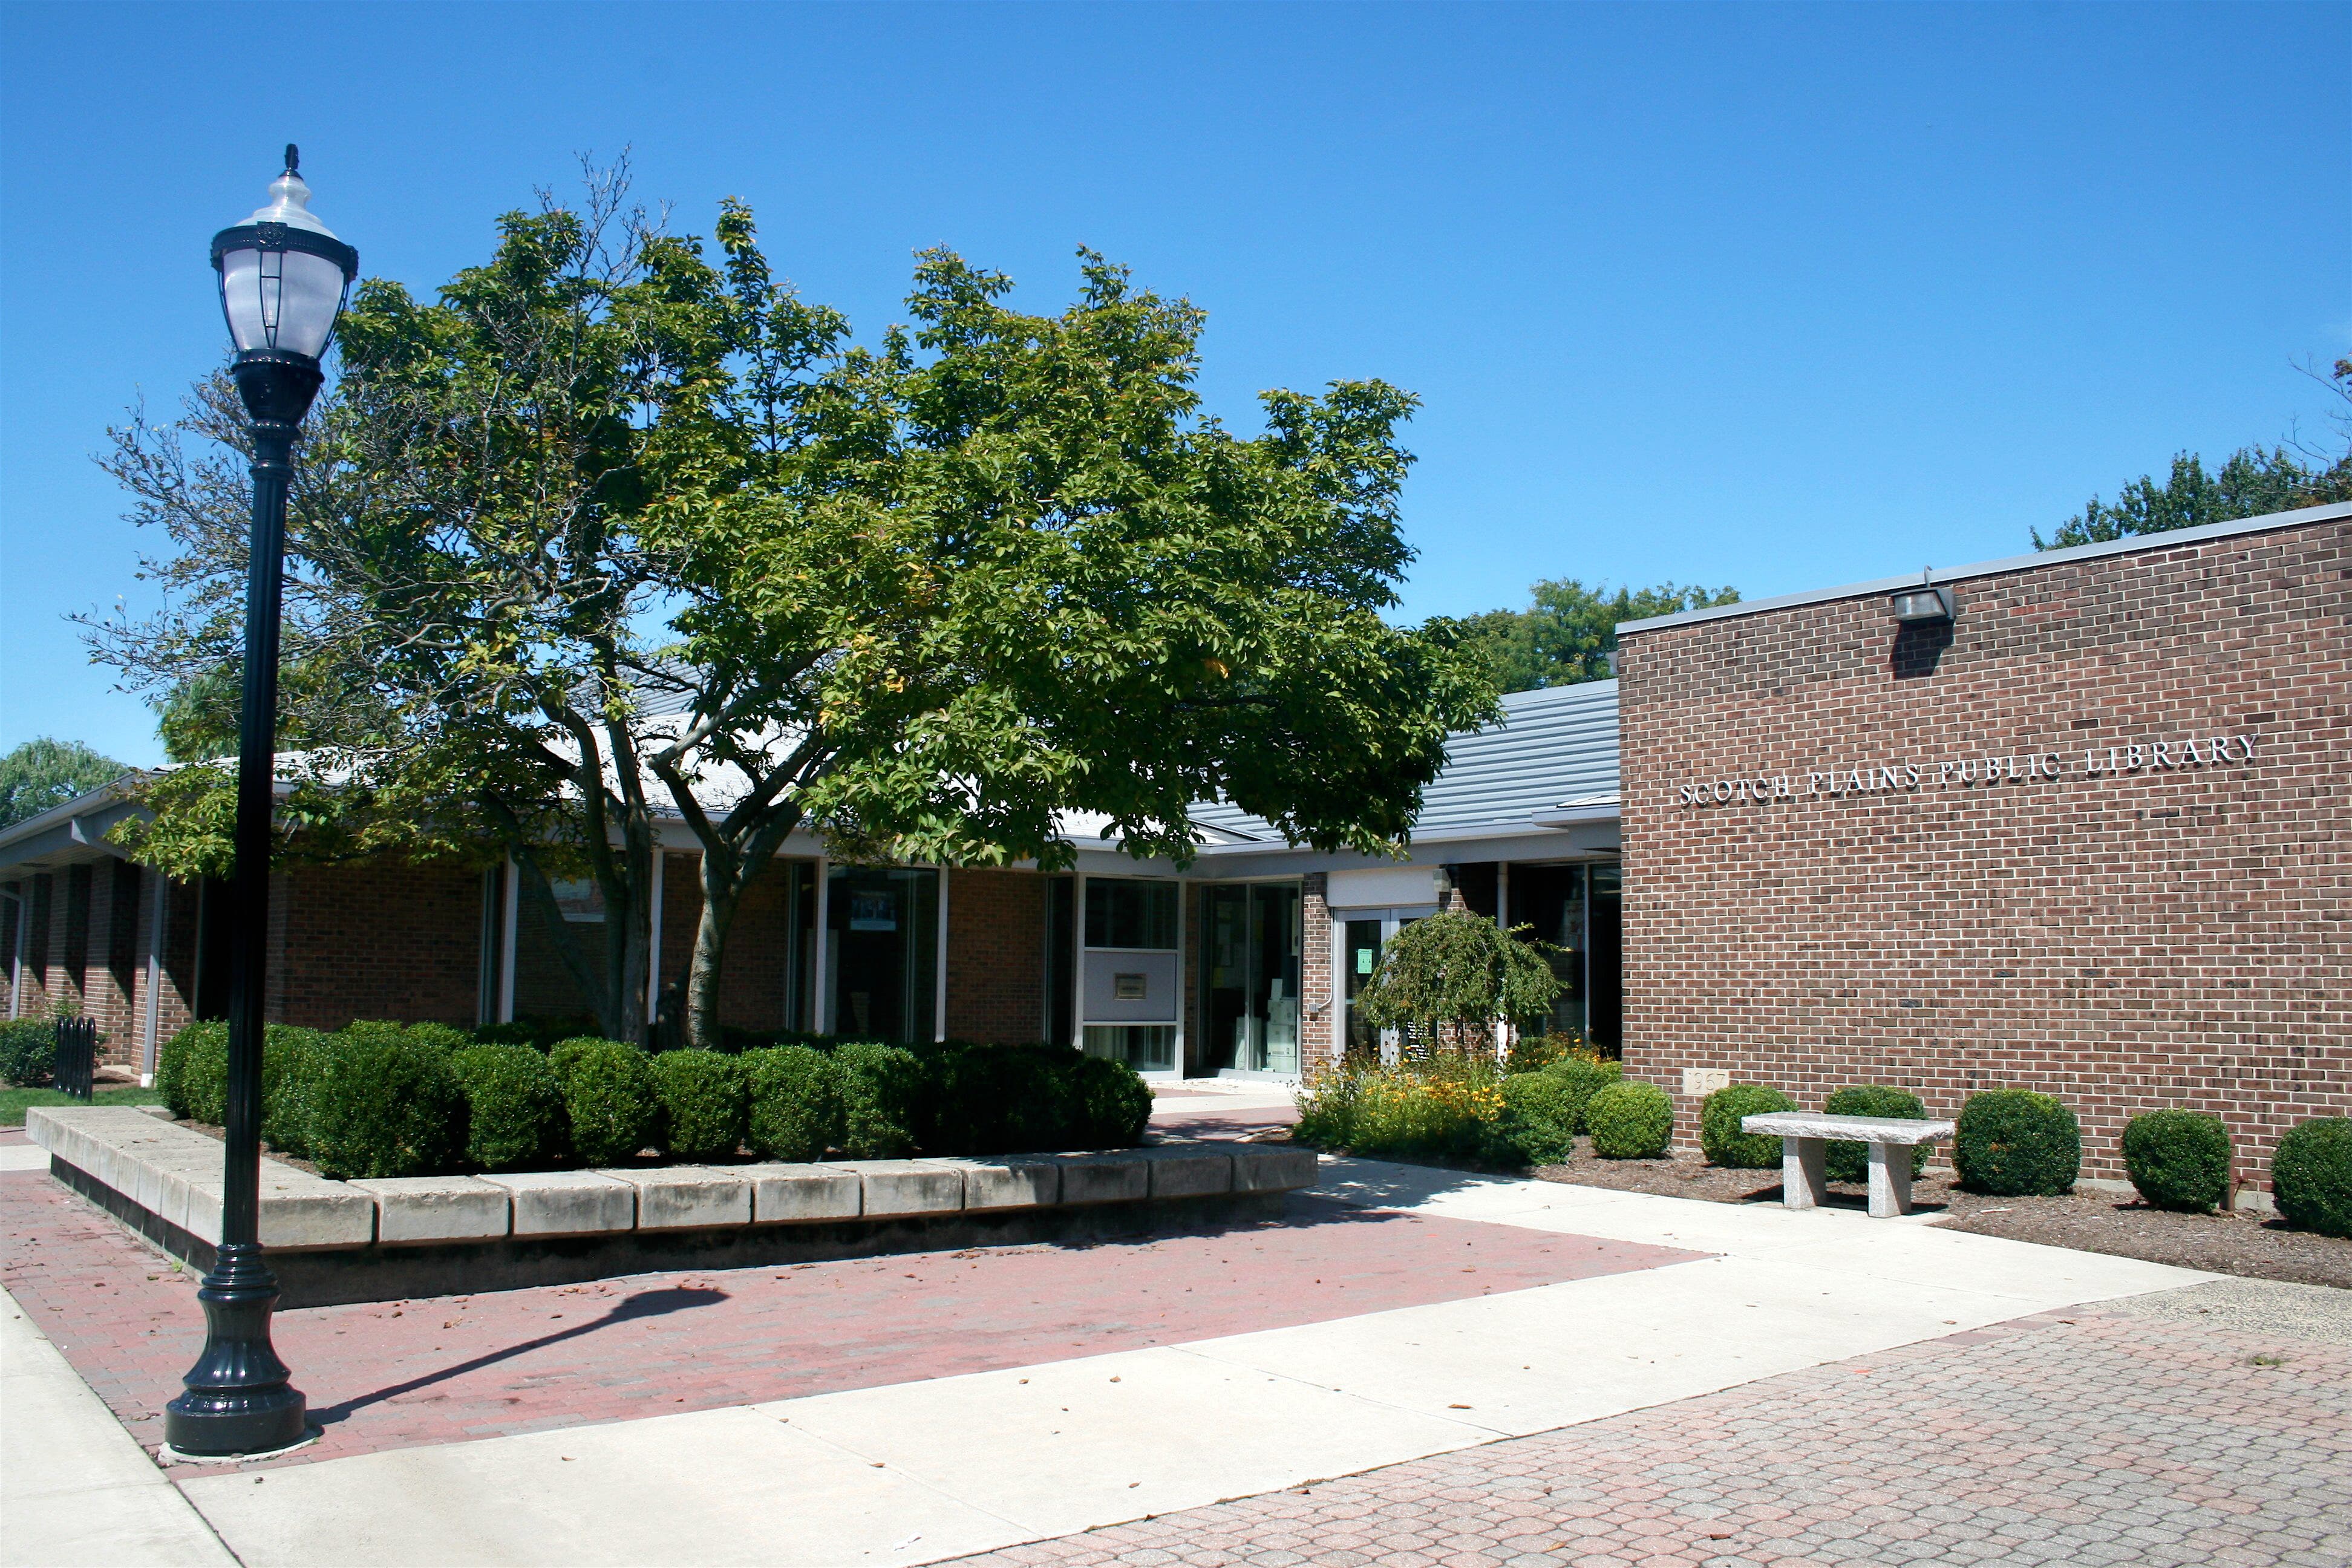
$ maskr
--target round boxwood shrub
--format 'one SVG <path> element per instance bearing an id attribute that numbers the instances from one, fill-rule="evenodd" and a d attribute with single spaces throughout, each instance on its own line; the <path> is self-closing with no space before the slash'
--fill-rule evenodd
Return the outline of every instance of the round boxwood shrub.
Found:
<path id="1" fill-rule="evenodd" d="M 54 1026 L 47 1019 L 20 1018 L 0 1022 L 0 1081 L 16 1088 L 43 1088 L 53 1082 L 56 1043 Z"/>
<path id="2" fill-rule="evenodd" d="M 1508 1074 L 1501 1081 L 1503 1110 L 1486 1127 L 1486 1157 L 1498 1163 L 1535 1166 L 1565 1163 L 1572 1153 L 1575 1135 L 1562 1107 L 1567 1095 L 1562 1080 L 1545 1070 Z"/>
<path id="3" fill-rule="evenodd" d="M 1767 1086 L 1734 1083 L 1706 1097 L 1701 1107 L 1701 1145 L 1709 1164 L 1734 1169 L 1765 1169 L 1780 1164 L 1783 1143 L 1779 1136 L 1748 1133 L 1740 1128 L 1745 1116 L 1796 1110 L 1796 1104 L 1787 1094 Z"/>
<path id="4" fill-rule="evenodd" d="M 466 1101 L 465 1163 L 487 1172 L 502 1172 L 550 1165 L 562 1159 L 568 1137 L 568 1112 L 559 1079 L 545 1053 L 530 1045 L 499 1043 L 470 1046 L 450 1053 L 449 1062 Z"/>
<path id="5" fill-rule="evenodd" d="M 1600 1088 L 1586 1103 L 1585 1113 L 1595 1155 L 1612 1159 L 1644 1159 L 1664 1156 L 1671 1142 L 1673 1117 L 1672 1100 L 1662 1088 L 1643 1080 L 1623 1080 Z"/>
<path id="6" fill-rule="evenodd" d="M 825 1054 L 805 1046 L 793 1045 L 746 1052 L 741 1059 L 748 1073 L 750 1099 L 747 1135 L 751 1147 L 768 1160 L 799 1163 L 816 1161 L 842 1142 L 843 1107 L 836 1069 Z"/>
<path id="7" fill-rule="evenodd" d="M 1152 1110 L 1152 1095 L 1150 1087 L 1129 1065 L 1105 1058 L 1081 1055 L 1071 1067 L 1069 1079 L 1072 1117 L 1066 1142 L 1078 1148 L 1131 1147 L 1139 1142 Z"/>
<path id="8" fill-rule="evenodd" d="M 261 1136 L 273 1151 L 299 1158 L 310 1155 L 311 1104 L 331 1037 L 317 1030 L 279 1025 L 266 1026 L 262 1077 L 263 1108 Z"/>
<path id="9" fill-rule="evenodd" d="M 225 1121 L 226 1084 L 227 1026 L 224 1020 L 192 1023 L 175 1033 L 159 1053 L 157 1085 L 168 1106 L 178 1119 L 218 1126 Z"/>
<path id="10" fill-rule="evenodd" d="M 2127 1124 L 2121 1140 L 2127 1174 L 2143 1200 L 2157 1208 L 2198 1213 L 2210 1212 L 2227 1198 L 2233 1147 L 2225 1125 L 2218 1116 L 2169 1108 L 2135 1117 Z"/>
<path id="11" fill-rule="evenodd" d="M 593 1037 L 580 1037 L 558 1043 L 549 1056 L 564 1096 L 571 1145 L 580 1160 L 590 1166 L 615 1164 L 663 1142 L 663 1106 L 649 1055 L 635 1045 Z"/>
<path id="12" fill-rule="evenodd" d="M 851 1159 L 889 1159 L 904 1157 L 913 1152 L 920 1075 L 916 1057 L 905 1048 L 867 1041 L 848 1041 L 831 1053 L 837 1070 L 843 1107 L 842 1148 Z"/>
<path id="13" fill-rule="evenodd" d="M 396 1030 L 339 1034 L 318 1046 L 318 1067 L 307 1088 L 309 1155 L 327 1176 L 338 1179 L 372 1179 L 445 1173 L 456 1167 L 465 1134 L 465 1103 L 446 1048 L 413 1040 Z"/>
<path id="14" fill-rule="evenodd" d="M 1927 1120 L 1925 1103 L 1915 1094 L 1893 1086 L 1871 1085 L 1843 1088 L 1830 1095 L 1823 1108 L 1825 1114 L 1909 1120 Z M 1826 1175 L 1832 1181 L 1859 1183 L 1867 1181 L 1868 1144 L 1858 1141 L 1830 1141 L 1826 1145 Z M 1914 1144 L 1911 1153 L 1913 1177 L 1923 1173 L 1929 1156 L 1929 1145 Z"/>
<path id="15" fill-rule="evenodd" d="M 1960 1185 L 1973 1192 L 1991 1195 L 2062 1195 L 2071 1191 L 2080 1168 L 2080 1130 L 2074 1114 L 2056 1097 L 2021 1089 L 1986 1090 L 1969 1098 L 1958 1119 L 1954 1142 L 1954 1161 Z"/>
<path id="16" fill-rule="evenodd" d="M 935 1154 L 984 1154 L 1056 1148 L 1070 1142 L 1073 1123 L 1083 1114 L 1074 1097 L 1074 1074 L 1083 1058 L 1075 1048 L 1038 1044 L 1003 1045 L 952 1041 L 913 1048 L 923 1073 L 915 1135 L 925 1152 Z"/>
<path id="17" fill-rule="evenodd" d="M 2308 1120 L 2289 1131 L 2281 1140 L 2272 1162 L 2273 1197 L 2280 1214 L 2293 1226 L 2330 1236 L 2352 1237 L 2352 1119 L 2335 1118 Z"/>
<path id="18" fill-rule="evenodd" d="M 656 1054 L 651 1064 L 664 1111 L 666 1150 L 672 1157 L 686 1161 L 722 1160 L 736 1157 L 746 1135 L 750 1107 L 750 1087 L 740 1058 L 707 1049 L 684 1048 Z"/>
<path id="19" fill-rule="evenodd" d="M 1622 1079 L 1622 1062 L 1580 1055 L 1570 1055 L 1540 1069 L 1559 1085 L 1555 1113 L 1572 1134 L 1590 1131 L 1586 1110 L 1594 1093 Z"/>

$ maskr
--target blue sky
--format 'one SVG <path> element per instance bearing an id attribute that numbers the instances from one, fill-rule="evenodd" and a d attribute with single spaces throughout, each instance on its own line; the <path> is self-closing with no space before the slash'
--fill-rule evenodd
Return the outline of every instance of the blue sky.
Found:
<path id="1" fill-rule="evenodd" d="M 2352 5 L 0 5 L 0 748 L 42 732 L 85 739 L 133 763 L 159 758 L 148 710 L 87 662 L 63 613 L 145 598 L 132 574 L 142 542 L 89 456 L 132 400 L 166 406 L 223 353 L 205 241 L 259 203 L 280 142 L 299 141 L 320 213 L 361 250 L 364 269 L 426 289 L 486 253 L 494 216 L 571 178 L 576 153 L 632 151 L 642 196 L 675 203 L 676 226 L 704 232 L 720 195 L 751 201 L 782 269 L 870 333 L 898 318 L 913 248 L 943 243 L 1020 279 L 1024 307 L 1053 309 L 1074 290 L 1073 247 L 1089 244 L 1211 311 L 1204 389 L 1211 407 L 1247 426 L 1258 389 L 1377 374 L 1422 395 L 1406 516 L 1421 554 L 1404 595 L 1412 616 L 1517 605 L 1537 576 L 1734 584 L 1751 596 L 1998 556 L 2173 454 L 2325 433 L 2329 396 L 2295 370 L 2352 348 Z"/>

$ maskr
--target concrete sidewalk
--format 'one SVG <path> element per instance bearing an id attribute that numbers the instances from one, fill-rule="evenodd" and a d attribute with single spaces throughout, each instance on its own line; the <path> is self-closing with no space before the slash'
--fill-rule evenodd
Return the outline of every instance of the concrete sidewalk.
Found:
<path id="1" fill-rule="evenodd" d="M 2044 1248 L 1832 1210 L 1795 1214 L 1355 1161 L 1327 1161 L 1325 1189 L 1356 1204 L 1690 1249 L 1709 1256 L 1666 1267 L 1129 1352 L 624 1423 L 352 1457 L 253 1475 L 173 1473 L 179 1488 L 246 1563 L 914 1563 L 1000 1547 L 1347 1474 L 1708 1394 L 1769 1376 L 2072 1305 L 2191 1284 L 2209 1277 L 2131 1260 Z"/>

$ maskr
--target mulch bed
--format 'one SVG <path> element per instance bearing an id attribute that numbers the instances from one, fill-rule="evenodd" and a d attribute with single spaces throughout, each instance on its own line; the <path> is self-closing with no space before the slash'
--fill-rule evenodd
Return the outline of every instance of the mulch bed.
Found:
<path id="1" fill-rule="evenodd" d="M 2272 1215 L 2252 1212 L 2198 1215 L 2155 1210 L 2130 1194 L 2080 1193 L 2060 1197 L 1985 1196 L 1958 1190 L 1949 1172 L 1931 1170 L 1914 1183 L 1915 1207 L 1944 1228 L 2124 1257 L 2211 1272 L 2352 1289 L 2352 1240 L 2293 1230 Z M 1725 1170 L 1691 1158 L 1612 1162 L 1591 1156 L 1588 1140 L 1580 1139 L 1572 1161 L 1531 1173 L 1543 1180 L 1722 1203 L 1780 1202 L 1779 1171 Z M 1866 1207 L 1866 1188 L 1861 1184 L 1832 1183 L 1832 1205 Z"/>

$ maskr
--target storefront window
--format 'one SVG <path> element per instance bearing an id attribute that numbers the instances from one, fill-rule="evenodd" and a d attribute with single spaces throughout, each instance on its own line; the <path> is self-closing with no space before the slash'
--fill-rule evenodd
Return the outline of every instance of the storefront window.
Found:
<path id="1" fill-rule="evenodd" d="M 1513 865 L 1510 869 L 1508 924 L 1532 926 L 1530 936 L 1560 949 L 1548 956 L 1563 988 L 1549 1016 L 1519 1023 L 1524 1031 L 1579 1036 L 1612 1055 L 1620 1047 L 1622 1006 L 1621 872 L 1617 864 Z"/>
<path id="2" fill-rule="evenodd" d="M 938 872 L 930 868 L 833 867 L 828 889 L 825 994 L 830 1003 L 830 1032 L 840 1037 L 898 1042 L 929 1041 L 937 1036 L 938 927 Z"/>
<path id="3" fill-rule="evenodd" d="M 1139 1072 L 1172 1072 L 1175 1068 L 1176 1029 L 1173 1026 L 1087 1025 L 1083 1031 L 1085 1053 L 1122 1061 Z"/>
<path id="4" fill-rule="evenodd" d="M 1181 886 L 1171 879 L 1087 876 L 1081 883 L 1083 952 L 1079 998 L 1083 1050 L 1123 1061 L 1142 1072 L 1171 1073 L 1178 1071 Z"/>
<path id="5" fill-rule="evenodd" d="M 1298 1070 L 1299 993 L 1302 894 L 1297 883 L 1214 885 L 1204 889 L 1205 992 L 1203 1005 L 1208 1036 L 1203 1066 L 1212 1073 L 1227 1068 L 1291 1074 Z"/>

